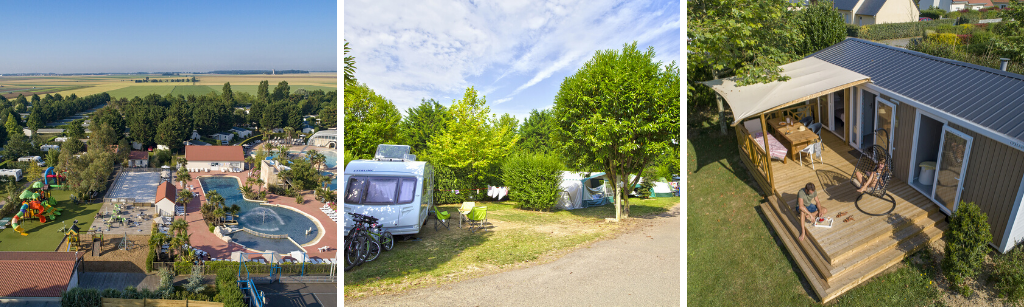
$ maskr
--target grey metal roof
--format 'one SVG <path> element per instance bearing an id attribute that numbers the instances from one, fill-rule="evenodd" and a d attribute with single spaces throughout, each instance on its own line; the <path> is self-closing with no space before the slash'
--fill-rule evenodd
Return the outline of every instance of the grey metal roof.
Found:
<path id="1" fill-rule="evenodd" d="M 882 7 L 886 2 L 886 0 L 864 0 L 860 8 L 856 14 L 863 15 L 875 16 Z"/>
<path id="2" fill-rule="evenodd" d="M 991 68 L 934 56 L 855 38 L 848 39 L 820 51 L 810 56 L 870 77 L 874 84 L 983 127 L 1005 135 L 1024 143 L 1024 76 Z"/>
<path id="3" fill-rule="evenodd" d="M 845 10 L 849 11 L 853 9 L 860 0 L 835 0 L 834 5 L 837 9 L 841 10 Z"/>

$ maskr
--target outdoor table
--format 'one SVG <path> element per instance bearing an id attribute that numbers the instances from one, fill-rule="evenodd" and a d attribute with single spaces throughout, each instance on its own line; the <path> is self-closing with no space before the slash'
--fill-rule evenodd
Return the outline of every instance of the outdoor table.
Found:
<path id="1" fill-rule="evenodd" d="M 788 145 L 790 158 L 795 161 L 798 153 L 809 145 L 815 142 L 818 138 L 818 136 L 808 128 L 805 127 L 800 123 L 796 122 L 791 126 L 781 127 L 776 129 L 779 136 L 787 141 Z M 803 131 L 799 131 L 799 127 L 804 127 Z"/>
<path id="2" fill-rule="evenodd" d="M 779 128 L 780 129 L 791 126 L 786 121 L 791 121 L 794 126 L 801 125 L 797 119 L 790 117 L 785 117 L 781 118 L 774 118 L 769 120 L 765 120 L 769 127 L 771 127 L 773 132 L 779 132 Z"/>

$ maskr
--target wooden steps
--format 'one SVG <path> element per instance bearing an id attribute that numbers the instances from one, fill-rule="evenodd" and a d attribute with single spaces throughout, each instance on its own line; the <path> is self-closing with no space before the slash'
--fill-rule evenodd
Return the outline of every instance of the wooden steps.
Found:
<path id="1" fill-rule="evenodd" d="M 881 232 L 877 231 L 867 232 L 852 241 L 857 243 L 843 249 L 843 254 L 831 256 L 815 243 L 808 230 L 808 236 L 803 242 L 799 242 L 800 226 L 795 224 L 798 218 L 792 215 L 792 210 L 783 209 L 773 199 L 761 206 L 772 227 L 778 234 L 784 245 L 822 302 L 827 302 L 855 287 L 903 260 L 907 256 L 931 242 L 940 238 L 946 226 L 945 215 L 933 205 L 927 210 L 920 210 L 912 216 L 895 219 L 890 217 L 887 221 L 894 224 L 884 225 L 887 231 Z M 814 227 L 807 223 L 808 228 Z M 842 223 L 840 219 L 835 222 Z"/>

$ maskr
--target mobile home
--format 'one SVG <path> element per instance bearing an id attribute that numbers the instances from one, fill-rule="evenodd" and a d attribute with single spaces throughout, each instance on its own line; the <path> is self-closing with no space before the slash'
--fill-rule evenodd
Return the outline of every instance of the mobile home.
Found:
<path id="1" fill-rule="evenodd" d="M 343 179 L 344 193 L 344 211 L 371 216 L 378 218 L 384 229 L 395 235 L 417 234 L 427 218 L 428 209 L 433 205 L 433 167 L 425 161 L 416 161 L 416 156 L 409 154 L 411 148 L 406 145 L 383 145 L 378 146 L 374 159 L 352 161 L 346 166 Z M 352 227 L 351 215 L 345 214 L 345 231 Z"/>

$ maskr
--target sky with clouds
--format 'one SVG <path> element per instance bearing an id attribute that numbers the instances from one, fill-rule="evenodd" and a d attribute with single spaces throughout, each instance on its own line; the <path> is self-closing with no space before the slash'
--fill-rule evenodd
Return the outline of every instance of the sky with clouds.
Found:
<path id="1" fill-rule="evenodd" d="M 379 94 L 391 100 L 404 115 L 407 108 L 415 107 L 425 98 L 432 98 L 446 105 L 462 97 L 466 88 L 472 86 L 485 95 L 492 112 L 513 114 L 521 123 L 532 109 L 550 108 L 562 81 L 574 73 L 599 50 L 622 49 L 624 44 L 636 41 L 639 49 L 654 48 L 657 60 L 666 64 L 674 60 L 680 66 L 680 1 L 567 0 L 542 2 L 526 1 L 348 1 L 344 3 L 343 34 L 356 60 L 356 78 Z"/>

